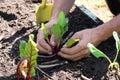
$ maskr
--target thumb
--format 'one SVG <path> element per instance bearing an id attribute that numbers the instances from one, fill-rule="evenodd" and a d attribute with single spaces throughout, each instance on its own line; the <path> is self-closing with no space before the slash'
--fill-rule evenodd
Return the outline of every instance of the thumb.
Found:
<path id="1" fill-rule="evenodd" d="M 54 35 L 51 35 L 50 42 L 52 46 L 55 46 L 56 45 Z"/>

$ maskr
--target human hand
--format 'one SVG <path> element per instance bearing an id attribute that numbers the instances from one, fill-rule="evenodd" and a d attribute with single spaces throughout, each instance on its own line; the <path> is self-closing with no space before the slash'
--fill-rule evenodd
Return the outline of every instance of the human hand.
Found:
<path id="1" fill-rule="evenodd" d="M 51 37 L 50 38 L 50 43 L 48 44 L 46 41 L 45 40 L 43 31 L 40 29 L 38 30 L 37 39 L 37 47 L 41 53 L 52 54 L 52 49 L 50 45 L 49 45 L 50 44 L 53 46 L 55 46 L 53 34 L 52 36 L 50 33 L 51 26 L 57 22 L 57 20 L 53 20 L 49 21 L 49 22 L 45 24 L 48 31 L 48 33 Z"/>
<path id="2" fill-rule="evenodd" d="M 92 29 L 88 29 L 77 32 L 71 37 L 75 39 L 80 39 L 79 43 L 74 46 L 70 48 L 68 48 L 64 46 L 58 54 L 59 55 L 64 58 L 74 61 L 78 60 L 85 57 L 89 56 L 89 51 L 87 47 L 87 44 L 90 43 L 94 44 L 96 46 L 101 43 L 103 39 L 101 38 L 104 36 L 100 35 L 99 31 L 94 28 Z"/>

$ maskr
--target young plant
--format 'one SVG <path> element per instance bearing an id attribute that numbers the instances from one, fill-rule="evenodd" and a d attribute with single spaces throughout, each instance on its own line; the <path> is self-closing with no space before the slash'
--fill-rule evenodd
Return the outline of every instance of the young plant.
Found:
<path id="1" fill-rule="evenodd" d="M 50 43 L 50 39 L 48 35 L 48 32 L 45 25 L 44 24 L 44 23 L 41 24 L 41 28 L 44 34 L 45 38 L 45 39 L 51 47 L 53 52 L 53 53 L 57 54 L 62 46 L 62 44 L 61 44 L 63 40 L 63 38 L 62 38 L 65 32 L 68 31 L 68 20 L 65 16 L 64 12 L 61 11 L 59 14 L 58 18 L 58 22 L 57 23 L 52 25 L 51 30 L 51 34 L 53 34 L 55 39 L 56 46 L 54 48 Z M 75 42 L 79 42 L 77 41 L 79 40 L 71 39 L 67 41 L 67 45 L 69 45 L 69 46 L 75 43 Z"/>
<path id="2" fill-rule="evenodd" d="M 74 45 L 75 43 L 79 42 L 79 39 L 67 39 L 69 40 L 65 43 L 66 45 L 66 47 L 70 47 Z"/>
<path id="3" fill-rule="evenodd" d="M 38 50 L 36 46 L 36 43 L 32 40 L 34 39 L 34 35 L 32 33 L 31 35 L 30 33 L 28 42 L 24 41 L 25 40 L 20 41 L 19 49 L 20 51 L 20 59 L 21 59 L 18 65 L 17 70 L 17 79 L 20 80 L 20 76 L 22 75 L 24 79 L 24 80 L 28 79 L 26 80 L 32 80 L 32 77 L 36 75 L 35 73 L 35 69 L 33 68 L 35 68 L 37 64 L 37 59 L 36 61 L 38 54 Z"/>
<path id="4" fill-rule="evenodd" d="M 120 74 L 119 69 L 119 63 L 115 60 L 117 60 L 118 54 L 120 50 L 120 40 L 118 36 L 117 32 L 114 31 L 113 34 L 113 36 L 116 42 L 116 48 L 117 50 L 116 55 L 113 61 L 109 60 L 111 59 L 101 51 L 99 50 L 90 43 L 88 43 L 87 47 L 88 45 L 88 48 L 94 57 L 98 58 L 102 57 L 107 59 L 109 63 L 108 70 L 115 70 L 115 72 L 118 76 Z"/>

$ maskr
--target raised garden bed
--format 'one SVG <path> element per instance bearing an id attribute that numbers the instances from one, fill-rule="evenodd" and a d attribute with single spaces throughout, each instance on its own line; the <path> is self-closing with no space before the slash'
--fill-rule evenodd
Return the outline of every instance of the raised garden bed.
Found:
<path id="1" fill-rule="evenodd" d="M 15 2 L 10 2 L 11 0 L 6 0 L 1 3 L 0 4 L 0 49 L 0 80 L 6 80 L 8 79 L 15 80 L 15 72 L 17 63 L 19 59 L 19 51 L 18 49 L 19 41 L 25 39 L 23 40 L 27 40 L 30 33 L 37 34 L 38 27 L 34 24 L 35 22 L 34 9 L 37 3 L 31 3 L 30 1 L 24 2 L 27 0 L 13 0 Z M 112 75 L 108 72 L 107 71 L 108 62 L 104 59 L 97 59 L 90 55 L 88 58 L 85 58 L 75 62 L 69 61 L 66 60 L 58 56 L 48 59 L 47 60 L 39 57 L 38 60 L 38 64 L 42 69 L 44 71 L 51 77 L 55 80 L 100 80 L 117 80 L 116 76 L 114 75 Z M 82 9 L 85 7 L 82 7 L 81 11 L 79 8 L 77 8 L 73 9 L 71 13 L 70 12 L 68 16 L 69 18 L 69 30 L 66 34 L 65 36 L 72 31 L 76 32 L 83 29 L 95 27 L 103 23 L 102 22 L 102 21 L 97 18 L 96 19 L 98 20 L 94 20 L 94 18 L 90 17 L 90 14 L 87 15 L 85 9 Z M 104 52 L 112 59 L 114 59 L 115 52 L 116 50 L 114 44 L 114 40 L 115 39 L 111 38 L 106 41 L 102 43 L 97 47 Z M 45 75 L 38 70 L 37 71 L 37 75 L 35 79 L 36 80 L 37 77 L 41 78 Z M 120 63 L 120 55 L 118 58 L 118 62 Z"/>

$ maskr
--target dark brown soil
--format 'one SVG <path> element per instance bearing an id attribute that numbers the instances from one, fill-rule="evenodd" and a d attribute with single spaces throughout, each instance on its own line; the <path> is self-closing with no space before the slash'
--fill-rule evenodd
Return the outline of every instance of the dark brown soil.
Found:
<path id="1" fill-rule="evenodd" d="M 6 79 L 16 80 L 10 78 L 14 78 L 17 63 L 19 59 L 19 51 L 18 47 L 20 39 L 21 40 L 27 40 L 30 33 L 32 33 L 36 35 L 39 27 L 36 27 L 35 20 L 35 13 L 34 9 L 38 4 L 39 3 L 34 3 L 28 0 L 1 0 L 0 3 L 0 80 L 8 80 Z M 46 59 L 38 57 L 38 65 L 44 69 L 41 69 L 46 72 L 51 77 L 55 80 L 118 80 L 115 75 L 110 74 L 107 70 L 108 62 L 104 59 L 97 59 L 90 55 L 89 57 L 75 62 L 69 61 L 66 60 L 57 56 L 54 57 L 46 60 Z M 68 15 L 69 19 L 69 30 L 67 34 L 66 32 L 66 35 L 72 31 L 74 31 L 74 32 L 88 28 L 96 27 L 98 25 L 102 24 L 102 21 L 98 20 L 101 22 L 96 23 L 90 18 L 86 15 L 81 12 L 77 7 L 73 12 Z M 111 38 L 101 44 L 97 47 L 101 50 L 113 60 L 115 55 L 116 50 L 114 44 L 115 46 L 114 40 L 115 39 Z M 53 66 L 56 64 L 60 65 L 50 68 L 44 68 L 41 66 L 43 66 L 47 65 L 48 67 L 52 64 Z M 43 77 L 43 73 L 41 73 L 36 70 L 38 72 L 36 78 L 37 76 L 38 78 L 38 76 L 42 78 Z M 120 63 L 120 55 L 118 58 L 118 62 Z M 53 65 L 51 61 L 55 62 Z M 69 63 L 64 63 L 67 61 Z M 35 78 L 35 79 L 36 80 L 38 79 Z M 62 62 L 62 66 L 61 64 Z"/>

